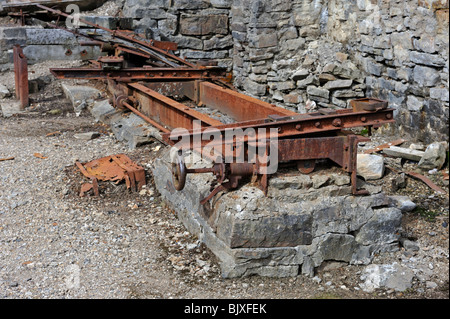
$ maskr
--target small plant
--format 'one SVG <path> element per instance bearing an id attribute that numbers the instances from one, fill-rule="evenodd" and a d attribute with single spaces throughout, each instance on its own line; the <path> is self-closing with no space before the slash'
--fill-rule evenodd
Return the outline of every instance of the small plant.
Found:
<path id="1" fill-rule="evenodd" d="M 436 220 L 436 216 L 440 215 L 439 214 L 439 212 L 428 210 L 420 206 L 417 206 L 414 210 L 413 212 L 417 214 L 426 220 L 430 222 L 432 222 Z"/>

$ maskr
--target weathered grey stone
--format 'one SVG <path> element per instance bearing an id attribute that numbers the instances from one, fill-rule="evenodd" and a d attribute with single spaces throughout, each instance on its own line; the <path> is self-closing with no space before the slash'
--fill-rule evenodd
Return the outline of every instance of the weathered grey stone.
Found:
<path id="1" fill-rule="evenodd" d="M 317 189 L 310 188 L 314 178 L 304 175 L 270 178 L 269 194 L 268 198 L 257 188 L 247 185 L 235 191 L 224 193 L 214 199 L 214 205 L 206 208 L 199 204 L 200 199 L 208 194 L 211 177 L 204 175 L 193 175 L 188 179 L 185 190 L 176 192 L 171 185 L 171 173 L 170 166 L 165 156 L 152 163 L 152 170 L 156 184 L 162 195 L 176 209 L 179 217 L 190 231 L 197 235 L 219 259 L 223 276 L 228 278 L 253 275 L 272 276 L 276 277 L 297 276 L 299 272 L 309 276 L 314 275 L 314 269 L 327 260 L 340 260 L 356 264 L 367 264 L 380 249 L 390 249 L 396 235 L 392 231 L 397 232 L 397 218 L 402 217 L 391 213 L 396 208 L 386 208 L 381 210 L 376 208 L 390 205 L 389 198 L 382 194 L 363 197 L 356 197 L 345 195 L 332 195 L 333 190 L 340 187 L 335 185 L 323 186 Z M 342 174 L 335 174 L 329 177 L 329 183 L 335 183 Z M 359 243 L 353 234 L 359 235 Z M 340 186 L 346 188 L 350 191 L 350 186 Z"/>
<path id="2" fill-rule="evenodd" d="M 390 198 L 390 202 L 391 202 L 393 206 L 399 209 L 403 212 L 410 212 L 414 210 L 417 206 L 414 202 L 411 201 L 408 197 L 404 196 L 391 196 Z"/>
<path id="3" fill-rule="evenodd" d="M 426 53 L 419 52 L 415 51 L 411 51 L 410 56 L 410 60 L 415 63 L 423 65 L 437 67 L 441 67 L 445 65 L 445 60 L 441 57 L 438 55 Z"/>
<path id="4" fill-rule="evenodd" d="M 423 107 L 424 106 L 423 99 L 417 98 L 417 97 L 413 95 L 409 95 L 407 98 L 407 102 L 406 103 L 408 110 L 413 111 L 420 111 Z"/>
<path id="5" fill-rule="evenodd" d="M 330 95 L 330 94 L 329 90 L 323 88 L 319 88 L 314 86 L 308 86 L 307 89 L 307 94 L 313 96 L 320 97 L 326 99 L 328 99 Z"/>
<path id="6" fill-rule="evenodd" d="M 430 88 L 430 97 L 433 99 L 435 99 L 446 102 L 449 102 L 449 89 L 447 88 L 438 88 L 432 87 L 434 88 Z"/>
<path id="7" fill-rule="evenodd" d="M 323 87 L 326 89 L 331 90 L 339 89 L 348 88 L 352 86 L 353 82 L 352 80 L 336 80 L 332 81 L 328 81 Z"/>
<path id="8" fill-rule="evenodd" d="M 79 115 L 83 109 L 87 106 L 87 101 L 92 102 L 98 99 L 102 96 L 101 92 L 95 88 L 88 86 L 73 86 L 62 83 L 61 86 L 65 95 L 71 102 L 77 115 Z"/>
<path id="9" fill-rule="evenodd" d="M 267 88 L 267 86 L 263 84 L 259 84 L 249 79 L 246 79 L 245 83 L 244 81 L 244 90 L 249 93 L 249 94 L 258 96 L 265 95 Z"/>
<path id="10" fill-rule="evenodd" d="M 267 33 L 251 36 L 249 39 L 249 44 L 254 47 L 259 48 L 264 48 L 273 47 L 277 46 L 278 42 L 278 38 L 276 32 L 271 32 L 273 33 Z"/>
<path id="11" fill-rule="evenodd" d="M 405 250 L 410 251 L 418 251 L 420 250 L 419 246 L 416 242 L 409 240 L 405 238 L 400 238 L 399 242 L 400 242 L 405 249 Z"/>
<path id="12" fill-rule="evenodd" d="M 20 101 L 8 101 L 6 102 L 4 101 L 0 103 L 0 107 L 2 112 L 3 117 L 7 118 L 13 116 L 13 115 L 23 113 L 24 111 L 22 110 L 21 103 Z"/>
<path id="13" fill-rule="evenodd" d="M 384 174 L 384 162 L 383 157 L 377 155 L 367 154 L 357 154 L 357 174 L 362 177 L 366 180 L 373 180 L 382 178 Z"/>
<path id="14" fill-rule="evenodd" d="M 426 149 L 423 155 L 418 164 L 419 167 L 423 169 L 432 169 L 434 168 L 441 169 L 446 159 L 446 151 L 444 146 L 440 142 L 436 142 L 429 145 Z"/>
<path id="15" fill-rule="evenodd" d="M 292 80 L 297 81 L 302 80 L 306 78 L 310 75 L 311 71 L 310 71 L 306 69 L 300 69 L 296 71 L 295 71 L 292 77 Z"/>
<path id="16" fill-rule="evenodd" d="M 228 16 L 224 15 L 213 15 L 209 16 L 193 15 L 182 15 L 180 19 L 180 33 L 184 35 L 193 35 L 198 36 L 202 35 L 219 34 L 228 34 Z"/>
<path id="17" fill-rule="evenodd" d="M 383 208 L 374 210 L 375 213 L 371 219 L 359 229 L 355 238 L 357 242 L 363 245 L 370 245 L 374 243 L 386 244 L 398 241 L 399 237 L 399 233 L 401 225 L 402 213 L 400 209 L 391 207 L 387 208 Z"/>
<path id="18" fill-rule="evenodd" d="M 357 245 L 354 236 L 350 235 L 342 234 L 326 234 L 323 239 L 319 250 L 316 254 L 315 259 L 319 258 L 323 261 L 328 260 L 350 262 L 351 260 Z M 316 256 L 319 255 L 320 257 Z"/>
<path id="19" fill-rule="evenodd" d="M 384 149 L 383 152 L 384 153 L 390 156 L 403 158 L 415 161 L 420 161 L 424 154 L 424 152 L 395 146 L 391 146 L 391 147 Z"/>
<path id="20" fill-rule="evenodd" d="M 10 96 L 11 95 L 8 89 L 5 85 L 1 84 L 0 85 L 0 99 L 2 99 Z"/>
<path id="21" fill-rule="evenodd" d="M 203 49 L 206 50 L 224 49 L 227 48 L 232 47 L 233 43 L 232 37 L 233 36 L 230 35 L 223 37 L 214 37 L 208 40 L 205 40 Z"/>
<path id="22" fill-rule="evenodd" d="M 210 0 L 210 2 L 213 7 L 220 8 L 230 8 L 233 1 L 231 0 Z"/>
<path id="23" fill-rule="evenodd" d="M 393 289 L 396 291 L 404 291 L 412 287 L 412 281 L 414 277 L 414 272 L 410 269 L 406 267 L 402 266 L 395 262 L 392 264 L 375 265 L 370 265 L 366 267 L 360 279 L 365 281 L 359 286 L 365 291 L 368 292 L 373 292 L 379 288 L 386 288 Z"/>
<path id="24" fill-rule="evenodd" d="M 74 138 L 82 140 L 91 140 L 100 137 L 100 134 L 97 132 L 86 132 L 84 133 L 79 133 L 74 135 Z"/>
<path id="25" fill-rule="evenodd" d="M 101 52 L 99 47 L 85 47 L 75 43 L 70 46 L 64 45 L 28 45 L 23 48 L 24 55 L 28 58 L 29 63 L 36 63 L 44 61 L 53 60 L 84 60 L 95 59 L 99 56 Z"/>
<path id="26" fill-rule="evenodd" d="M 440 79 L 440 77 L 439 73 L 436 69 L 424 66 L 416 65 L 413 72 L 413 77 L 414 81 L 420 85 L 428 87 L 431 87 L 437 84 Z"/>

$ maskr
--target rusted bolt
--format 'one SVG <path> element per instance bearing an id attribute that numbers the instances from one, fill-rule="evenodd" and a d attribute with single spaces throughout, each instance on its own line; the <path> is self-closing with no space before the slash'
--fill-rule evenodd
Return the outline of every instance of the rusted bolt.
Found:
<path id="1" fill-rule="evenodd" d="M 316 128 L 319 128 L 321 126 L 321 122 L 317 121 L 319 122 L 315 122 L 315 124 L 314 124 Z"/>
<path id="2" fill-rule="evenodd" d="M 72 52 L 69 48 L 65 53 L 66 56 L 68 56 L 72 55 Z"/>
<path id="3" fill-rule="evenodd" d="M 362 118 L 361 116 L 361 120 L 363 123 L 367 122 L 367 118 L 363 116 Z"/>
<path id="4" fill-rule="evenodd" d="M 302 126 L 299 124 L 298 123 L 295 127 L 295 129 L 299 131 L 302 130 Z"/>
<path id="5" fill-rule="evenodd" d="M 277 129 L 278 133 L 282 133 L 282 131 L 283 131 L 281 127 L 278 127 Z"/>
<path id="6" fill-rule="evenodd" d="M 387 115 L 386 113 L 386 119 L 391 119 L 392 118 L 392 114 L 388 113 Z"/>
<path id="7" fill-rule="evenodd" d="M 339 119 L 334 119 L 332 123 L 332 125 L 336 127 L 340 127 L 342 125 L 342 121 Z"/>
<path id="8" fill-rule="evenodd" d="M 173 76 L 177 76 L 177 73 L 175 72 L 173 72 Z"/>

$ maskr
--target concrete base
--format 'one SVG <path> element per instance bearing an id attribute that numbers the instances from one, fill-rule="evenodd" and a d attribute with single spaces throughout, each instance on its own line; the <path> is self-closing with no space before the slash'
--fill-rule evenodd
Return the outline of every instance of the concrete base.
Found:
<path id="1" fill-rule="evenodd" d="M 223 277 L 229 278 L 253 275 L 276 277 L 289 277 L 301 274 L 313 276 L 315 268 L 319 267 L 325 260 L 341 261 L 353 264 L 369 264 L 375 253 L 397 250 L 402 214 L 401 209 L 415 205 L 403 197 L 390 197 L 380 192 L 369 196 L 354 197 L 351 193 L 350 180 L 347 174 L 337 169 L 324 170 L 308 175 L 271 177 L 267 198 L 259 189 L 248 184 L 235 191 L 217 194 L 206 206 L 200 205 L 200 200 L 209 194 L 212 174 L 189 175 L 185 189 L 179 192 L 174 189 L 171 180 L 170 151 L 168 147 L 166 154 L 152 163 L 152 171 L 157 189 L 168 203 L 177 213 L 179 218 L 190 232 L 198 237 L 219 258 Z"/>

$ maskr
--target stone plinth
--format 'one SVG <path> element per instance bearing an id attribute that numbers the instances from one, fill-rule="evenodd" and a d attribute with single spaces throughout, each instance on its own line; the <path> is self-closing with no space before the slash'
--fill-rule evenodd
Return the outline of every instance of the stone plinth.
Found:
<path id="1" fill-rule="evenodd" d="M 366 196 L 351 196 L 350 180 L 347 174 L 336 169 L 328 169 L 307 175 L 277 176 L 270 178 L 267 198 L 258 188 L 248 184 L 237 190 L 219 194 L 204 206 L 200 205 L 200 200 L 208 195 L 213 174 L 188 175 L 185 189 L 179 193 L 172 186 L 169 159 L 169 149 L 166 154 L 152 163 L 152 171 L 157 188 L 163 197 L 173 208 L 188 230 L 199 237 L 219 259 L 223 277 L 227 278 L 245 276 L 254 274 L 275 277 L 287 277 L 302 274 L 312 276 L 315 268 L 328 260 L 341 261 L 353 264 L 370 264 L 374 253 L 397 250 L 403 207 L 409 207 L 405 202 L 412 204 L 407 198 L 386 196 L 383 192 Z"/>

